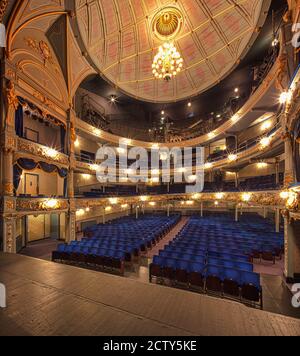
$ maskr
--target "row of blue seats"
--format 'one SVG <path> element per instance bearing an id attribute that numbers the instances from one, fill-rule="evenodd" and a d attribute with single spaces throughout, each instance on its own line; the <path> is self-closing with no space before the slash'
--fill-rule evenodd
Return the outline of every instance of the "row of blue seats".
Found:
<path id="1" fill-rule="evenodd" d="M 231 260 L 239 262 L 249 262 L 249 257 L 245 255 L 241 254 L 231 254 L 222 250 L 216 251 L 218 250 L 209 250 L 206 248 L 201 248 L 197 249 L 191 248 L 184 248 L 179 246 L 175 246 L 175 248 L 172 244 L 168 246 L 165 246 L 164 251 L 182 253 L 184 252 L 190 254 L 213 257 L 223 259 Z"/>
<path id="2" fill-rule="evenodd" d="M 212 276 L 218 277 L 222 282 L 227 278 L 236 282 L 241 286 L 245 284 L 254 286 L 256 288 L 261 291 L 260 279 L 260 275 L 256 273 L 249 271 L 245 271 L 224 266 L 220 266 L 211 264 L 207 265 L 200 262 L 178 261 L 180 260 L 169 258 L 163 258 L 156 255 L 153 260 L 153 264 L 162 268 L 170 268 L 174 270 L 184 270 L 188 272 L 196 272 L 201 274 L 205 278 Z"/>
<path id="3" fill-rule="evenodd" d="M 246 262 L 230 260 L 222 259 L 217 258 L 204 255 L 196 255 L 187 253 L 173 252 L 169 252 L 164 250 L 159 252 L 159 256 L 166 259 L 170 258 L 171 259 L 175 259 L 179 261 L 183 261 L 200 263 L 204 265 L 209 265 L 222 266 L 226 268 L 231 268 L 244 271 L 253 272 L 254 270 L 253 264 Z"/>

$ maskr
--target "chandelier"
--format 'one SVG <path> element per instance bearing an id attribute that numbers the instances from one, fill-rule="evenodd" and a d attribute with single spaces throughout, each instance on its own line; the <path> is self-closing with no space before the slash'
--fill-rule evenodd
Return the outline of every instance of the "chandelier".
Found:
<path id="1" fill-rule="evenodd" d="M 169 81 L 179 73 L 181 72 L 183 65 L 183 60 L 180 54 L 177 50 L 173 43 L 168 42 L 159 48 L 159 52 L 155 57 L 152 66 L 153 71 L 153 75 L 158 79 L 163 79 Z"/>

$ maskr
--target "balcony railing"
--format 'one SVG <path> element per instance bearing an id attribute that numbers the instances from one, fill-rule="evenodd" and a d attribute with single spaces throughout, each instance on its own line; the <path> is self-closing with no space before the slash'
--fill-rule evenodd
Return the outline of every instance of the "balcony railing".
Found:
<path id="1" fill-rule="evenodd" d="M 28 140 L 23 138 L 19 137 L 17 141 L 18 141 L 18 155 L 22 156 L 23 157 L 22 153 L 29 155 L 30 159 L 32 156 L 46 161 L 47 162 L 53 163 L 65 166 L 69 166 L 69 160 L 68 156 L 53 149 Z"/>

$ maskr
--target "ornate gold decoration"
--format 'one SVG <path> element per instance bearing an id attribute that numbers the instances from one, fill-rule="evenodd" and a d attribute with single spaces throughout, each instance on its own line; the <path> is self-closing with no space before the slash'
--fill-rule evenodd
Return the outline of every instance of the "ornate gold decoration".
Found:
<path id="1" fill-rule="evenodd" d="M 8 0 L 1 0 L 0 3 L 0 23 L 2 22 L 8 5 Z"/>
<path id="2" fill-rule="evenodd" d="M 3 194 L 6 195 L 13 195 L 14 193 L 14 188 L 12 183 L 4 183 L 3 186 Z"/>
<path id="3" fill-rule="evenodd" d="M 15 209 L 15 205 L 14 201 L 8 200 L 7 202 L 6 200 L 5 206 L 6 204 L 6 209 L 10 210 L 14 210 Z"/>
<path id="4" fill-rule="evenodd" d="M 56 156 L 50 157 L 47 153 L 49 149 L 49 148 L 40 145 L 20 138 L 18 140 L 18 151 L 25 152 L 26 152 L 32 155 L 46 159 L 46 161 L 50 160 L 66 166 L 70 163 L 67 156 L 59 152 L 58 151 Z"/>
<path id="5" fill-rule="evenodd" d="M 37 41 L 29 37 L 28 37 L 24 39 L 27 46 L 33 50 L 38 54 L 39 54 L 45 66 L 47 65 L 47 63 L 51 64 L 56 72 L 60 72 L 53 58 L 52 52 L 48 44 L 44 41 Z"/>
<path id="6" fill-rule="evenodd" d="M 152 30 L 155 35 L 159 40 L 164 41 L 168 41 L 173 39 L 178 36 L 183 26 L 183 16 L 181 12 L 178 8 L 174 7 L 166 7 L 159 11 L 154 17 L 152 21 Z"/>
<path id="7" fill-rule="evenodd" d="M 17 199 L 17 211 L 28 211 L 32 212 L 47 211 L 63 210 L 67 210 L 69 207 L 68 201 L 64 200 L 55 200 L 56 203 L 54 207 L 54 205 L 49 205 L 49 200 L 44 200 L 46 199 L 40 200 L 36 199 L 38 200 Z"/>
<path id="8" fill-rule="evenodd" d="M 75 142 L 77 138 L 76 131 L 73 123 L 71 123 L 70 132 L 72 142 Z"/>
<path id="9" fill-rule="evenodd" d="M 9 81 L 7 85 L 6 91 L 7 99 L 8 106 L 14 109 L 15 110 L 17 110 L 19 105 L 19 101 L 16 94 L 15 89 L 14 83 L 11 81 Z"/>
<path id="10" fill-rule="evenodd" d="M 286 54 L 282 54 L 279 58 L 279 67 L 277 72 L 276 81 L 276 88 L 282 92 L 285 91 L 285 87 L 284 80 L 286 79 L 287 75 L 287 64 L 288 64 L 287 60 L 287 56 Z"/>
<path id="11" fill-rule="evenodd" d="M 46 106 L 52 109 L 55 109 L 55 107 L 49 99 L 45 96 L 39 92 L 38 91 L 34 91 L 33 94 L 33 96 L 39 100 L 42 103 Z M 47 110 L 43 109 L 43 113 L 42 113 L 44 117 L 48 116 L 49 114 L 49 112 Z"/>

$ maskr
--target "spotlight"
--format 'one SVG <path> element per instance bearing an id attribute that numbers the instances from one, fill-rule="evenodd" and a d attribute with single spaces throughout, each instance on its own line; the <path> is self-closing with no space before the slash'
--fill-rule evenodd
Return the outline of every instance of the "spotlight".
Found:
<path id="1" fill-rule="evenodd" d="M 272 46 L 275 47 L 279 44 L 279 41 L 276 37 L 272 42 Z"/>
<path id="2" fill-rule="evenodd" d="M 111 95 L 110 97 L 110 101 L 111 103 L 115 103 L 117 98 L 116 97 L 115 95 Z"/>

